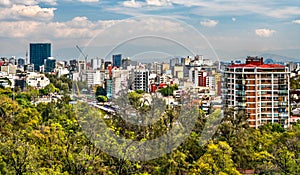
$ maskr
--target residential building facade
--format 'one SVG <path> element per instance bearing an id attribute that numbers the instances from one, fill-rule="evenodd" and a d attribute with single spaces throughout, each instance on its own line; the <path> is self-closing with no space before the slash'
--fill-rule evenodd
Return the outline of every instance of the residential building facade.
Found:
<path id="1" fill-rule="evenodd" d="M 225 69 L 224 86 L 225 84 L 225 104 L 229 107 L 234 108 L 238 111 L 243 111 L 248 116 L 248 120 L 251 127 L 257 128 L 262 125 L 270 123 L 271 124 L 278 123 L 286 127 L 288 127 L 290 123 L 290 102 L 289 95 L 290 73 L 288 67 L 277 64 L 263 64 L 263 58 L 253 57 L 248 57 L 245 64 L 232 64 Z"/>
<path id="2" fill-rule="evenodd" d="M 145 69 L 136 69 L 135 71 L 134 69 L 133 77 L 134 75 L 133 82 L 134 80 L 133 85 L 133 90 L 144 90 L 145 92 L 149 92 L 149 88 L 150 84 L 149 79 L 149 71 Z"/>

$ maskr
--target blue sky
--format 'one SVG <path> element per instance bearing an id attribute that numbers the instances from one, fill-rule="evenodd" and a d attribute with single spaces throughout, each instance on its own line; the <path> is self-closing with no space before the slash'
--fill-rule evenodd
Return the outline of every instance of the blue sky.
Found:
<path id="1" fill-rule="evenodd" d="M 53 56 L 64 59 L 78 57 L 78 52 L 74 46 L 80 45 L 90 57 L 106 57 L 117 52 L 130 57 L 161 57 L 177 55 L 184 56 L 192 54 L 202 54 L 207 57 L 211 57 L 223 59 L 231 59 L 243 57 L 249 55 L 258 55 L 264 53 L 273 53 L 296 58 L 300 58 L 300 0 L 294 0 L 285 1 L 279 0 L 157 0 L 39 0 L 0 0 L 0 23 L 1 27 L 0 34 L 1 43 L 0 56 L 11 56 L 24 57 L 30 42 L 51 42 L 53 46 Z M 152 39 L 148 36 L 157 36 Z M 125 43 L 121 47 L 119 43 Z M 132 38 L 139 38 L 131 41 Z"/>

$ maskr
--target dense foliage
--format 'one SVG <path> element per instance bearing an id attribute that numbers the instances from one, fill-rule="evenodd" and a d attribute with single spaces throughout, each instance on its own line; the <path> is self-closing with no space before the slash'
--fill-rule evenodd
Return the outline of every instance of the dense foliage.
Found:
<path id="1" fill-rule="evenodd" d="M 38 91 L 31 89 L 26 92 L 14 92 L 10 89 L 0 89 L 0 174 L 128 174 L 228 174 L 241 174 L 247 170 L 253 170 L 257 174 L 300 174 L 299 160 L 300 152 L 300 125 L 296 124 L 292 127 L 286 130 L 279 125 L 266 125 L 258 129 L 249 128 L 245 115 L 241 113 L 233 120 L 233 111 L 228 110 L 224 119 L 218 131 L 210 141 L 203 145 L 199 145 L 199 139 L 206 120 L 205 116 L 200 112 L 195 128 L 185 142 L 172 152 L 157 159 L 145 162 L 132 162 L 115 158 L 103 152 L 89 140 L 82 130 L 77 120 L 76 111 L 69 102 L 70 98 L 66 96 L 56 102 L 34 104 L 30 102 L 40 95 Z M 168 131 L 173 126 L 178 110 L 169 108 L 151 128 L 134 126 L 125 122 L 119 117 L 110 118 L 106 122 L 115 133 L 134 140 L 153 139 Z M 140 110 L 145 110 L 140 99 L 142 95 L 137 93 L 131 93 L 128 100 Z M 47 89 L 52 92 L 52 85 Z M 104 116 L 104 112 L 98 111 Z"/>
<path id="2" fill-rule="evenodd" d="M 174 90 L 178 90 L 178 86 L 176 85 L 171 85 L 173 86 L 167 85 L 167 87 L 160 89 L 159 90 L 159 91 L 162 95 L 166 97 L 167 96 L 173 96 L 173 94 Z"/>

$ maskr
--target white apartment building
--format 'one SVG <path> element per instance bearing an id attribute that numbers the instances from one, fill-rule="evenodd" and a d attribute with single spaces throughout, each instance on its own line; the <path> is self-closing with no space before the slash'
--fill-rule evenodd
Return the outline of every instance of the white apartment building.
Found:
<path id="1" fill-rule="evenodd" d="M 26 77 L 26 84 L 29 86 L 39 88 L 43 88 L 47 86 L 49 83 L 50 85 L 50 80 L 43 74 L 38 73 L 34 72 L 29 72 Z"/>
<path id="2" fill-rule="evenodd" d="M 143 90 L 148 93 L 150 88 L 148 87 L 150 87 L 149 76 L 149 71 L 146 69 L 141 68 L 134 70 L 133 77 L 133 90 Z"/>
<path id="3" fill-rule="evenodd" d="M 91 87 L 98 85 L 102 85 L 104 82 L 105 77 L 105 73 L 100 71 L 101 70 L 88 70 L 84 72 L 86 80 L 88 86 L 90 87 L 93 86 Z"/>
<path id="4" fill-rule="evenodd" d="M 119 95 L 122 90 L 126 90 L 127 91 L 129 87 L 129 83 L 130 71 L 128 70 L 112 70 L 112 97 L 115 98 L 119 96 Z"/>

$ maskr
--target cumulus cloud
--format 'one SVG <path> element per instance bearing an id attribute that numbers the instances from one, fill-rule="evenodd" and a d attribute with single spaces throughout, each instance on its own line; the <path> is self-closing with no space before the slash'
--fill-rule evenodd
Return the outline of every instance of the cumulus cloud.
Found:
<path id="1" fill-rule="evenodd" d="M 98 21 L 94 23 L 90 21 L 85 17 L 74 17 L 71 21 L 63 22 L 53 22 L 31 21 L 6 21 L 0 22 L 0 24 L 2 27 L 0 31 L 0 37 L 21 38 L 35 38 L 35 37 L 44 39 L 55 38 L 90 38 L 94 36 L 98 32 L 109 26 L 107 23 L 111 23 L 111 21 Z"/>
<path id="2" fill-rule="evenodd" d="M 147 5 L 156 6 L 167 6 L 172 5 L 171 1 L 169 0 L 146 0 Z"/>
<path id="3" fill-rule="evenodd" d="M 45 3 L 51 5 L 55 5 L 57 4 L 56 0 L 24 0 L 26 1 L 22 0 L 0 0 L 0 7 L 1 5 L 4 6 L 11 6 L 15 4 L 16 6 L 16 4 L 19 5 L 38 5 L 40 3 Z"/>
<path id="4" fill-rule="evenodd" d="M 71 21 L 67 21 L 65 24 L 70 27 L 77 28 L 93 28 L 94 26 L 93 22 L 89 21 L 87 17 L 77 17 L 73 18 Z"/>
<path id="5" fill-rule="evenodd" d="M 142 3 L 140 2 L 138 2 L 134 0 L 129 0 L 131 1 L 125 1 L 123 2 L 123 6 L 128 7 L 137 8 L 142 7 Z"/>
<path id="6" fill-rule="evenodd" d="M 270 37 L 276 32 L 275 30 L 267 29 L 256 29 L 255 32 L 257 36 L 262 37 L 267 37 L 265 38 Z"/>
<path id="7" fill-rule="evenodd" d="M 211 20 L 210 19 L 202 21 L 199 23 L 203 26 L 208 27 L 215 27 L 218 23 L 219 22 L 215 20 Z"/>
<path id="8" fill-rule="evenodd" d="M 0 24 L 2 26 L 0 32 L 0 37 L 13 38 L 22 38 L 61 39 L 73 39 L 71 38 L 87 39 L 92 38 L 101 32 L 106 32 L 108 36 L 108 34 L 114 33 L 115 35 L 119 35 L 123 37 L 127 36 L 126 31 L 124 34 L 124 30 L 140 34 L 144 34 L 146 32 L 156 33 L 160 33 L 164 32 L 167 27 L 169 32 L 175 32 L 179 31 L 184 30 L 184 27 L 177 23 L 172 21 L 148 18 L 147 20 L 130 19 L 118 20 L 107 20 L 91 21 L 85 16 L 80 17 L 76 17 L 69 21 L 63 22 L 54 22 L 50 21 L 46 22 L 40 21 L 1 21 Z M 107 29 L 118 22 L 121 27 L 114 27 L 114 31 L 106 30 Z"/>
<path id="9" fill-rule="evenodd" d="M 292 23 L 296 24 L 300 24 L 300 20 L 293 20 Z"/>
<path id="10" fill-rule="evenodd" d="M 31 6 L 23 5 L 15 5 L 15 3 L 12 7 L 8 8 L 3 8 L 0 12 L 0 19 L 25 19 L 29 18 L 41 20 L 51 20 L 54 16 L 54 10 L 55 12 L 56 8 L 41 8 L 40 6 L 36 5 Z"/>

